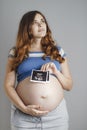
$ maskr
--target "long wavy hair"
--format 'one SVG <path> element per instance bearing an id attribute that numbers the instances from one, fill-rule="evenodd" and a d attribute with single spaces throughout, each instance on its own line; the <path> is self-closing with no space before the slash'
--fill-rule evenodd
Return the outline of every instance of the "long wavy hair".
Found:
<path id="1" fill-rule="evenodd" d="M 26 58 L 29 56 L 28 53 L 30 49 L 30 47 L 32 43 L 33 36 L 31 32 L 32 30 L 31 31 L 32 24 L 36 15 L 36 14 L 40 14 L 44 19 L 46 24 L 47 31 L 45 36 L 43 37 L 41 41 L 42 51 L 44 52 L 44 56 L 41 58 L 45 59 L 46 56 L 50 56 L 52 60 L 53 59 L 58 60 L 61 64 L 64 60 L 63 56 L 62 58 L 61 55 L 59 53 L 58 48 L 57 48 L 55 43 L 52 37 L 52 35 L 51 31 L 49 27 L 46 19 L 42 13 L 38 11 L 29 11 L 31 12 L 26 12 L 28 13 L 24 14 L 20 22 L 18 31 L 16 43 L 15 50 L 15 58 L 13 58 L 12 69 L 12 70 L 16 70 L 17 66 Z"/>

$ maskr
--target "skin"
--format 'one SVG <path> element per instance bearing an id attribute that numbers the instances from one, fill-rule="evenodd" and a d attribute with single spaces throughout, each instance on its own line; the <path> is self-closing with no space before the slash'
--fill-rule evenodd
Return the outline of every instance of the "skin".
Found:
<path id="1" fill-rule="evenodd" d="M 12 103 L 19 109 L 23 112 L 27 114 L 29 114 L 33 116 L 39 116 L 47 114 L 50 111 L 48 110 L 41 110 L 42 105 L 41 107 L 38 103 L 38 105 L 25 105 L 17 93 L 15 89 L 16 78 L 16 74 L 15 71 L 11 71 L 11 62 L 12 58 L 8 58 L 6 73 L 4 85 L 5 86 L 5 90 Z M 59 72 L 54 63 L 50 62 L 46 64 L 42 65 L 41 70 L 44 71 L 48 70 L 56 75 L 58 79 L 58 81 L 61 85 L 64 90 L 71 90 L 72 86 L 72 79 L 69 68 L 68 63 L 67 57 L 66 59 L 65 57 L 65 62 L 61 64 L 61 70 L 63 71 Z M 36 14 L 32 27 L 33 40 L 32 43 L 30 50 L 31 51 L 41 51 L 41 44 L 40 44 L 42 37 L 44 37 L 46 34 L 46 25 L 43 18 L 40 14 Z"/>
<path id="2" fill-rule="evenodd" d="M 45 21 L 41 15 L 37 14 L 35 17 L 34 21 L 33 22 L 32 28 L 32 32 L 34 39 L 38 40 L 42 40 L 40 39 L 46 35 L 46 25 Z"/>

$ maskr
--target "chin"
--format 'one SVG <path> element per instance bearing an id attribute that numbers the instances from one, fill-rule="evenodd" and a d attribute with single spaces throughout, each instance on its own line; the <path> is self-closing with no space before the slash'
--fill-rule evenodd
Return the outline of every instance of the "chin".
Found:
<path id="1" fill-rule="evenodd" d="M 38 38 L 42 38 L 46 36 L 47 35 L 42 35 L 38 36 Z"/>

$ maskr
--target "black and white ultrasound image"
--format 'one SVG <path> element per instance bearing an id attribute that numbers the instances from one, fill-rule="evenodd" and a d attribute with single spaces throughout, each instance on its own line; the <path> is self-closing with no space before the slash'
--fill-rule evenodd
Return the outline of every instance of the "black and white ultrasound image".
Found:
<path id="1" fill-rule="evenodd" d="M 31 81 L 41 82 L 45 82 L 49 81 L 49 71 L 43 71 L 37 70 L 33 70 L 31 76 Z"/>

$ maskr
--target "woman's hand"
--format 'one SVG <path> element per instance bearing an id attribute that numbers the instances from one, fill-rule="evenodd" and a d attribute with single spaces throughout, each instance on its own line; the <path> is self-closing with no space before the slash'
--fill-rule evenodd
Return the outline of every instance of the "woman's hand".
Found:
<path id="1" fill-rule="evenodd" d="M 50 73 L 54 73 L 54 74 L 58 71 L 55 64 L 52 62 L 48 62 L 50 63 L 47 63 L 43 65 L 42 64 L 41 70 L 44 71 L 49 71 Z"/>
<path id="2" fill-rule="evenodd" d="M 58 77 L 57 78 L 61 85 L 63 89 L 67 90 L 71 90 L 72 86 L 72 78 L 70 73 L 68 64 L 67 59 L 66 57 L 64 63 L 61 64 L 61 72 L 57 69 L 56 65 L 52 62 L 47 63 L 43 65 L 42 64 L 41 70 L 44 71 L 49 71 L 49 72 L 54 74 Z"/>
<path id="3" fill-rule="evenodd" d="M 39 109 L 42 108 L 41 106 L 37 105 L 28 105 L 27 107 L 26 105 L 25 112 L 27 114 L 29 114 L 33 116 L 41 116 L 46 114 L 50 111 L 43 111 Z"/>

